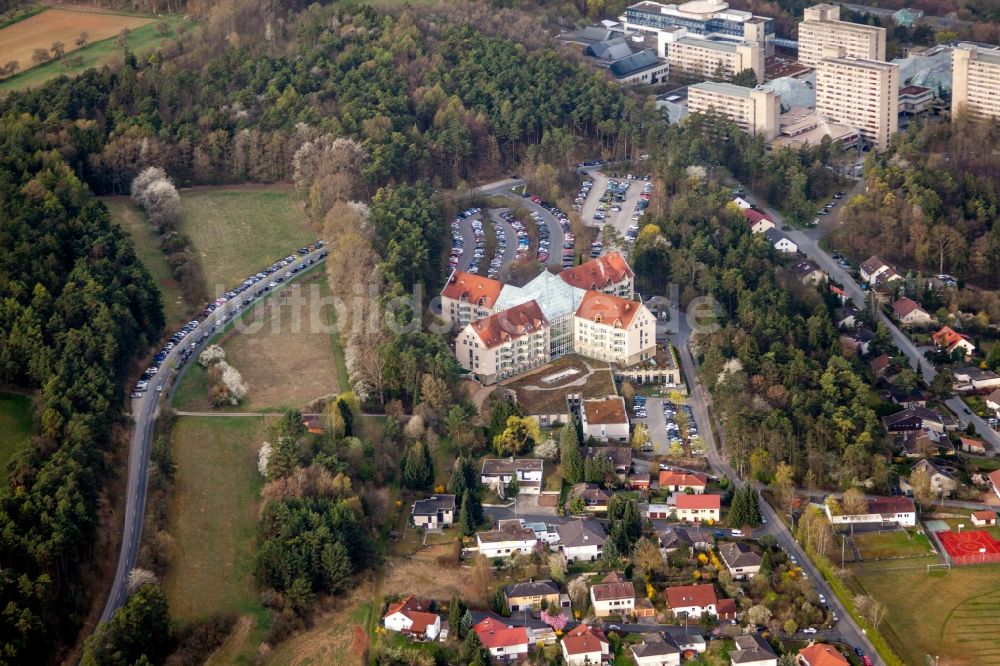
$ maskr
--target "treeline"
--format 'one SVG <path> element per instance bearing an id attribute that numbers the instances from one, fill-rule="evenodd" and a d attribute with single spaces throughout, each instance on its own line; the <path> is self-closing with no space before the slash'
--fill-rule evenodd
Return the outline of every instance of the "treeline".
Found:
<path id="1" fill-rule="evenodd" d="M 841 223 L 832 237 L 836 245 L 861 262 L 874 253 L 898 264 L 900 272 L 911 270 L 934 274 L 948 273 L 989 288 L 1000 286 L 1000 194 L 1000 156 L 982 147 L 993 145 L 1000 139 L 1000 126 L 994 121 L 974 121 L 962 115 L 951 123 L 917 124 L 895 138 L 888 152 L 870 157 L 865 167 L 866 191 L 850 199 L 841 214 Z"/>
<path id="2" fill-rule="evenodd" d="M 131 242 L 59 154 L 38 138 L 46 133 L 43 124 L 30 118 L 0 118 L 0 295 L 0 375 L 6 384 L 34 390 L 38 429 L 28 450 L 10 464 L 10 482 L 0 489 L 0 604 L 5 618 L 0 624 L 0 654 L 9 663 L 45 663 L 66 640 L 71 640 L 91 598 L 80 578 L 94 547 L 98 501 L 110 458 L 115 426 L 123 404 L 122 384 L 129 361 L 152 341 L 164 324 L 159 290 L 136 256 Z"/>

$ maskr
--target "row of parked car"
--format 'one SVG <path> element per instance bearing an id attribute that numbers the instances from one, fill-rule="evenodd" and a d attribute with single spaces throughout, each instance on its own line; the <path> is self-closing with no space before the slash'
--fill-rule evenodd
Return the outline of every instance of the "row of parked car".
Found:
<path id="1" fill-rule="evenodd" d="M 219 307 L 228 302 L 240 299 L 236 305 L 220 319 L 219 323 L 225 323 L 241 309 L 305 268 L 315 263 L 318 258 L 304 258 L 324 246 L 323 241 L 318 240 L 313 244 L 299 248 L 296 255 L 290 255 L 272 264 L 261 271 L 250 276 L 239 285 L 207 305 L 202 313 L 202 317 L 207 317 Z M 163 362 L 172 350 L 183 345 L 178 355 L 178 362 L 183 365 L 190 359 L 198 345 L 208 339 L 217 329 L 217 325 L 213 324 L 194 338 L 189 338 L 200 328 L 202 321 L 195 318 L 173 334 L 161 350 L 154 356 L 153 363 L 143 374 L 133 389 L 132 398 L 140 398 L 149 387 L 149 383 L 159 372 Z M 259 285 L 251 295 L 243 295 L 255 285 Z M 158 392 L 163 390 L 165 383 L 161 382 L 155 387 Z M 321 258 L 327 256 L 327 251 L 323 250 L 317 257 Z M 259 284 L 266 280 L 267 284 Z"/>
<path id="2" fill-rule="evenodd" d="M 463 220 L 478 215 L 482 210 L 478 208 L 471 208 L 459 213 L 451 222 L 452 236 L 453 241 L 449 261 L 450 270 L 456 269 L 465 250 L 464 245 L 464 240 L 461 233 L 461 224 Z M 479 264 L 485 253 L 485 242 L 482 227 L 482 222 L 477 218 L 472 220 L 472 226 L 476 239 L 473 259 L 470 263 L 469 271 L 474 273 L 479 271 Z"/>
<path id="3" fill-rule="evenodd" d="M 667 437 L 671 443 L 681 442 L 680 429 L 676 419 L 678 406 L 670 401 L 664 401 L 663 406 L 664 417 L 666 424 Z M 699 435 L 691 406 L 683 403 L 680 407 L 685 414 L 687 425 L 687 436 L 688 440 L 697 439 Z"/>

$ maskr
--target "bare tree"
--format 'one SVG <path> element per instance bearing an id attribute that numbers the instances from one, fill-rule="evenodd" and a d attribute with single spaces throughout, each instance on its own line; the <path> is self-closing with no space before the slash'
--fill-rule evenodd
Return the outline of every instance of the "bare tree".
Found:
<path id="1" fill-rule="evenodd" d="M 51 46 L 51 50 L 55 58 L 62 58 L 65 54 L 65 46 L 63 42 L 56 40 Z"/>
<path id="2" fill-rule="evenodd" d="M 41 64 L 50 60 L 51 56 L 49 50 L 45 48 L 37 48 L 33 50 L 32 61 L 37 64 Z"/>
<path id="3" fill-rule="evenodd" d="M 82 48 L 88 44 L 89 38 L 87 31 L 83 31 L 75 38 L 74 42 L 77 48 Z"/>
<path id="4" fill-rule="evenodd" d="M 5 76 L 12 76 L 20 69 L 20 64 L 18 60 L 13 60 L 6 63 L 4 67 L 4 72 Z"/>

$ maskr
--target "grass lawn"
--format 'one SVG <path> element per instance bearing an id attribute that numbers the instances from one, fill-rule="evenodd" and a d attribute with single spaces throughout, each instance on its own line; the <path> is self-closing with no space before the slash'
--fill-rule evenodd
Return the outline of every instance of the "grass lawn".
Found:
<path id="1" fill-rule="evenodd" d="M 139 258 L 156 281 L 161 291 L 165 314 L 166 327 L 169 331 L 174 328 L 173 324 L 182 324 L 191 318 L 199 304 L 189 305 L 184 299 L 179 283 L 174 279 L 172 270 L 159 246 L 159 236 L 147 222 L 144 213 L 133 204 L 130 198 L 124 196 L 104 197 L 103 202 L 108 208 L 113 220 L 125 229 L 131 237 Z"/>
<path id="2" fill-rule="evenodd" d="M 234 648 L 232 663 L 250 663 L 268 627 L 269 615 L 260 603 L 253 575 L 253 556 L 260 490 L 264 482 L 257 469 L 257 451 L 265 430 L 264 418 L 253 417 L 180 417 L 172 429 L 171 444 L 177 465 L 176 480 L 169 508 L 170 521 L 169 530 L 175 541 L 173 560 L 163 582 L 170 606 L 172 619 L 181 624 L 203 618 L 218 612 L 234 612 L 249 619 L 240 621 L 246 640 L 241 648 Z"/>
<path id="3" fill-rule="evenodd" d="M 52 60 L 40 65 L 28 68 L 28 63 L 22 63 L 22 72 L 0 82 L 0 95 L 10 91 L 36 87 L 62 75 L 74 76 L 94 67 L 99 67 L 112 62 L 123 53 L 116 43 L 118 28 L 114 36 L 101 39 L 79 49 L 73 48 L 73 37 L 63 40 L 67 47 L 67 54 L 62 60 Z M 158 18 L 168 25 L 169 29 L 163 36 L 157 31 L 157 22 L 151 22 L 131 30 L 126 39 L 127 49 L 140 56 L 156 49 L 164 40 L 175 38 L 177 29 L 184 21 L 179 17 L 164 15 Z M 86 18 L 109 15 L 90 12 L 66 12 L 67 14 L 76 15 Z M 45 42 L 38 45 L 46 48 L 57 38 L 46 33 Z M 30 20 L 44 19 L 48 15 L 61 10 L 49 10 Z M 140 17 L 120 16 L 120 20 L 134 23 Z M 87 28 L 74 26 L 72 30 L 74 36 Z M 10 29 L 17 30 L 28 22 L 22 22 Z M 152 17 L 147 17 L 146 21 L 153 21 Z"/>
<path id="4" fill-rule="evenodd" d="M 231 323 L 214 342 L 221 344 L 226 351 L 228 362 L 240 371 L 250 390 L 239 406 L 217 411 L 269 411 L 288 407 L 301 409 L 316 398 L 340 392 L 340 379 L 343 356 L 336 341 L 338 337 L 329 323 L 321 318 L 330 307 L 314 312 L 321 299 L 330 295 L 323 267 L 319 266 L 299 280 L 279 290 L 243 314 L 246 325 L 238 328 Z M 205 369 L 195 363 L 186 372 L 175 396 L 174 407 L 188 411 L 207 411 L 211 409 Z"/>
<path id="5" fill-rule="evenodd" d="M 31 398 L 27 396 L 0 392 L 0 482 L 5 482 L 7 478 L 7 465 L 16 454 L 29 444 L 32 425 L 32 411 Z"/>
<path id="6" fill-rule="evenodd" d="M 933 554 L 932 548 L 926 536 L 916 532 L 893 531 L 854 535 L 853 540 L 861 555 L 863 560 L 873 560 L 904 557 L 919 557 Z"/>
<path id="7" fill-rule="evenodd" d="M 181 193 L 184 212 L 180 228 L 191 240 L 200 261 L 210 294 L 216 294 L 231 288 L 255 272 L 316 239 L 304 214 L 298 206 L 290 186 L 236 186 L 190 189 Z"/>
<path id="8" fill-rule="evenodd" d="M 313 628 L 278 645 L 266 663 L 274 666 L 309 665 L 329 664 L 335 666 L 359 666 L 365 663 L 364 655 L 370 644 L 374 628 L 377 624 L 377 609 L 371 599 L 363 600 L 355 593 L 356 603 L 346 603 L 338 611 L 318 620 Z"/>
<path id="9" fill-rule="evenodd" d="M 940 666 L 967 665 L 983 666 L 1000 664 L 1000 565 L 954 567 L 948 572 L 928 574 L 924 565 L 933 559 L 916 561 L 869 563 L 849 566 L 849 585 L 856 590 L 863 589 L 887 606 L 888 612 L 882 629 L 906 664 L 923 664 L 925 654 L 940 656 Z"/>

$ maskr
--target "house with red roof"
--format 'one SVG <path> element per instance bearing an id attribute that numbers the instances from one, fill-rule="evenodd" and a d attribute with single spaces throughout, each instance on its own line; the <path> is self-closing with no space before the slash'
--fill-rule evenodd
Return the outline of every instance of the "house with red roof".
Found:
<path id="1" fill-rule="evenodd" d="M 390 604 L 383 618 L 383 623 L 386 629 L 422 639 L 433 640 L 437 638 L 441 630 L 441 619 L 437 614 L 430 612 L 430 601 L 409 596 L 395 604 Z"/>
<path id="2" fill-rule="evenodd" d="M 939 349 L 951 354 L 957 349 L 963 349 L 965 356 L 974 353 L 976 346 L 963 334 L 959 333 L 948 326 L 943 326 L 941 329 L 932 335 L 932 340 Z"/>
<path id="3" fill-rule="evenodd" d="M 579 266 L 561 271 L 558 275 L 564 282 L 572 286 L 588 291 L 596 291 L 614 295 L 627 299 L 632 299 L 634 294 L 633 281 L 635 275 L 624 257 L 619 251 L 613 251 L 583 263 Z"/>
<path id="4" fill-rule="evenodd" d="M 564 662 L 570 666 L 592 666 L 607 663 L 610 658 L 610 644 L 600 627 L 592 627 L 585 624 L 580 624 L 569 632 L 564 637 L 561 644 Z"/>
<path id="5" fill-rule="evenodd" d="M 656 352 L 655 331 L 656 320 L 650 311 L 641 303 L 613 295 L 589 290 L 583 297 L 574 317 L 574 346 L 577 353 L 587 357 L 624 365 L 632 365 L 654 357 Z"/>
<path id="6" fill-rule="evenodd" d="M 506 378 L 548 363 L 551 357 L 549 342 L 550 325 L 536 301 L 533 300 L 469 323 L 456 338 L 455 354 L 460 365 L 475 376 L 482 384 L 491 384 Z"/>
<path id="7" fill-rule="evenodd" d="M 982 527 L 997 526 L 997 512 L 990 510 L 972 511 L 971 519 L 973 526 Z"/>
<path id="8" fill-rule="evenodd" d="M 442 317 L 456 328 L 461 328 L 473 321 L 487 317 L 495 312 L 495 305 L 504 285 L 498 281 L 474 274 L 460 271 L 454 271 L 441 293 Z"/>
<path id="9" fill-rule="evenodd" d="M 776 225 L 763 214 L 759 211 L 751 208 L 742 210 L 743 215 L 745 216 L 752 232 L 758 234 L 762 234 L 771 229 L 776 228 Z"/>
<path id="10" fill-rule="evenodd" d="M 797 657 L 797 663 L 801 666 L 849 666 L 850 662 L 837 650 L 835 646 L 829 644 L 810 642 L 810 644 L 799 650 Z"/>
<path id="11" fill-rule="evenodd" d="M 528 634 L 525 627 L 515 627 L 503 624 L 492 617 L 488 617 L 473 627 L 481 642 L 489 651 L 493 658 L 507 662 L 520 660 L 528 654 L 529 641 Z"/>
<path id="12" fill-rule="evenodd" d="M 679 492 L 684 493 L 690 490 L 693 494 L 703 494 L 706 489 L 708 481 L 707 476 L 701 473 L 692 473 L 673 470 L 660 470 L 659 475 L 659 486 L 661 490 L 667 490 L 671 492 Z"/>
<path id="13" fill-rule="evenodd" d="M 610 615 L 617 615 L 622 616 L 631 615 L 634 609 L 636 593 L 633 583 L 626 580 L 616 572 L 611 572 L 598 584 L 593 585 L 590 589 L 590 595 L 593 609 L 596 617 L 606 617 Z"/>
<path id="14" fill-rule="evenodd" d="M 895 301 L 892 305 L 893 311 L 898 321 L 904 326 L 925 325 L 931 323 L 932 319 L 930 315 L 916 302 L 909 298 L 904 296 Z"/>
<path id="15" fill-rule="evenodd" d="M 874 524 L 886 527 L 893 526 L 912 527 L 916 526 L 916 510 L 913 500 L 905 497 L 872 497 L 867 499 L 866 513 L 854 514 L 847 514 L 833 510 L 841 505 L 840 501 L 830 497 L 824 504 L 824 508 L 831 525 L 862 524 Z"/>
<path id="16" fill-rule="evenodd" d="M 709 583 L 692 585 L 668 587 L 664 593 L 668 607 L 676 616 L 685 615 L 689 618 L 700 618 L 702 614 L 707 613 L 718 616 L 718 600 L 714 585 Z"/>
<path id="17" fill-rule="evenodd" d="M 999 500 L 1000 498 L 1000 470 L 995 470 L 988 475 L 988 479 L 992 487 L 992 490 Z"/>
<path id="18" fill-rule="evenodd" d="M 714 494 L 706 494 L 696 495 L 678 494 L 670 497 L 674 502 L 675 514 L 678 520 L 686 522 L 719 521 L 721 513 L 721 496 Z"/>

